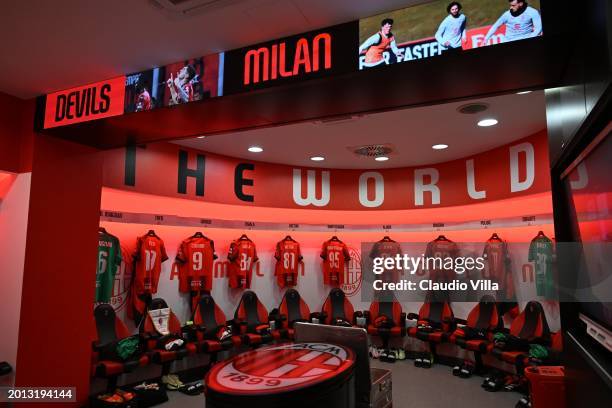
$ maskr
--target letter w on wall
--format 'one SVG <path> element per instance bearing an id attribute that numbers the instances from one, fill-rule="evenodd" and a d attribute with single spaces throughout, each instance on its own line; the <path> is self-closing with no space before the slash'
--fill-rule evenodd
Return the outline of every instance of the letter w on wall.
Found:
<path id="1" fill-rule="evenodd" d="M 330 171 L 321 171 L 321 198 L 316 197 L 316 170 L 307 170 L 307 181 L 306 196 L 304 199 L 302 192 L 302 169 L 293 169 L 293 199 L 296 204 L 300 206 L 304 206 L 313 205 L 318 207 L 322 207 L 328 205 L 330 200 Z"/>

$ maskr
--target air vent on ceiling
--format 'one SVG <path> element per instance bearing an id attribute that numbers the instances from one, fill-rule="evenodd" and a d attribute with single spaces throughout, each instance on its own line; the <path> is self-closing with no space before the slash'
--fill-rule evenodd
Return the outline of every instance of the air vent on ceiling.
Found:
<path id="1" fill-rule="evenodd" d="M 457 109 L 458 112 L 464 114 L 474 114 L 482 112 L 488 109 L 488 105 L 489 104 L 477 102 L 479 103 L 471 103 L 460 106 Z"/>
<path id="2" fill-rule="evenodd" d="M 355 146 L 347 147 L 347 149 L 351 151 L 358 156 L 371 157 L 386 156 L 395 151 L 394 145 L 390 144 L 374 144 L 370 145 Z"/>
<path id="3" fill-rule="evenodd" d="M 329 118 L 313 121 L 313 124 L 318 125 L 327 125 L 325 126 L 338 125 L 353 122 L 360 119 L 365 115 L 348 115 L 344 116 L 340 116 Z"/>
<path id="4" fill-rule="evenodd" d="M 151 3 L 158 8 L 176 15 L 189 15 L 210 10 L 223 8 L 234 4 L 243 2 L 247 0 L 150 0 Z"/>

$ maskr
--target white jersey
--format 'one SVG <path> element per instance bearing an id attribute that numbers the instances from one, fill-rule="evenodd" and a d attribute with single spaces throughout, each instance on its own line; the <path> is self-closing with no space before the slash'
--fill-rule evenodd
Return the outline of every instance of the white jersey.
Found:
<path id="1" fill-rule="evenodd" d="M 496 22 L 489 30 L 485 38 L 485 44 L 489 39 L 497 30 L 500 26 L 505 24 L 506 29 L 505 38 L 505 42 L 514 41 L 539 36 L 542 31 L 542 24 L 539 11 L 534 8 L 527 6 L 523 12 L 517 16 L 513 16 L 509 10 L 503 13 L 501 17 Z"/>
<path id="2" fill-rule="evenodd" d="M 454 18 L 450 13 L 441 23 L 435 35 L 437 42 L 441 45 L 442 49 L 446 49 L 445 43 L 449 42 L 448 48 L 461 48 L 462 37 L 465 32 L 466 22 L 466 18 L 464 14 L 461 14 Z"/>

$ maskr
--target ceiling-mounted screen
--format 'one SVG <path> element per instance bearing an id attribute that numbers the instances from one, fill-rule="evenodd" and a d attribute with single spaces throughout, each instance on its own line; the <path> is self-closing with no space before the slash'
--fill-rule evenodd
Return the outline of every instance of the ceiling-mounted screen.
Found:
<path id="1" fill-rule="evenodd" d="M 542 22 L 540 12 L 540 1 L 502 0 L 471 0 L 455 1 L 437 0 L 420 5 L 381 14 L 360 20 L 359 25 L 359 69 L 405 62 L 448 54 L 457 53 L 474 48 L 536 37 L 542 35 Z"/>

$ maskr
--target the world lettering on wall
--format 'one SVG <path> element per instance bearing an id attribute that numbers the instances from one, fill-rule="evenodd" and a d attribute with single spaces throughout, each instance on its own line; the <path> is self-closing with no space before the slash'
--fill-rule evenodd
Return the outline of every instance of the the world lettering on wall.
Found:
<path id="1" fill-rule="evenodd" d="M 391 210 L 428 208 L 471 204 L 545 192 L 550 190 L 548 170 L 548 150 L 545 130 L 505 146 L 453 161 L 416 167 L 374 170 L 318 169 L 249 161 L 216 155 L 172 144 L 155 144 L 140 148 L 117 149 L 105 153 L 104 186 L 150 194 L 226 204 L 267 207 L 342 210 Z"/>

